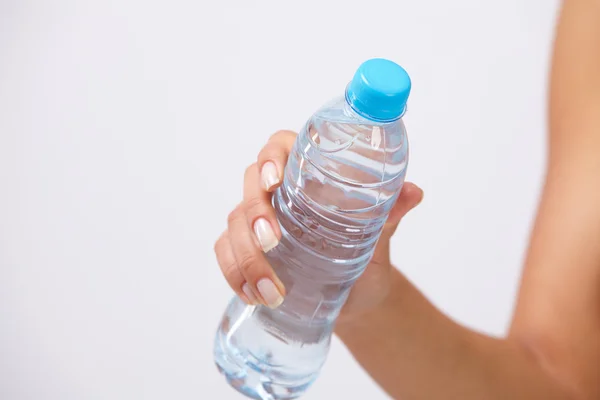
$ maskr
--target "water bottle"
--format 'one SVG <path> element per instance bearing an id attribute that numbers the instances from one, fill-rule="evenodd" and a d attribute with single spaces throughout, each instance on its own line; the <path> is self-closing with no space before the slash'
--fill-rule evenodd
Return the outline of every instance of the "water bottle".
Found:
<path id="1" fill-rule="evenodd" d="M 265 255 L 286 287 L 287 294 L 283 303 L 276 309 L 260 306 L 248 306 L 235 296 L 228 305 L 216 334 L 214 354 L 216 364 L 231 386 L 248 397 L 261 400 L 293 399 L 301 396 L 316 379 L 326 359 L 336 319 L 354 283 L 369 263 L 384 224 L 404 182 L 408 159 L 408 142 L 404 125 L 402 121 L 411 87 L 410 78 L 404 69 L 392 61 L 375 57 L 362 63 L 345 89 L 345 93 L 316 111 L 300 131 L 287 163 L 282 184 L 273 194 L 273 203 L 282 232 L 279 245 Z"/>

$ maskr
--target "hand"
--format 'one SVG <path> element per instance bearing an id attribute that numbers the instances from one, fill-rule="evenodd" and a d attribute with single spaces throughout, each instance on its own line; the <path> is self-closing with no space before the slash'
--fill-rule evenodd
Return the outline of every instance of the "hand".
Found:
<path id="1" fill-rule="evenodd" d="M 229 214 L 228 227 L 215 244 L 215 250 L 218 262 L 225 277 L 232 288 L 243 301 L 251 305 L 262 304 L 275 309 L 284 301 L 285 288 L 263 255 L 278 245 L 281 235 L 275 212 L 271 204 L 271 193 L 283 182 L 283 173 L 288 157 L 296 138 L 296 133 L 288 131 L 280 131 L 273 136 L 259 154 L 257 162 L 248 167 L 245 174 L 243 201 Z M 390 240 L 402 218 L 423 199 L 423 191 L 415 185 L 407 182 L 403 187 L 398 199 L 390 214 L 370 263 L 355 284 L 338 320 L 340 322 L 351 319 L 379 305 L 387 296 L 390 290 L 391 275 L 393 267 L 390 261 Z"/>

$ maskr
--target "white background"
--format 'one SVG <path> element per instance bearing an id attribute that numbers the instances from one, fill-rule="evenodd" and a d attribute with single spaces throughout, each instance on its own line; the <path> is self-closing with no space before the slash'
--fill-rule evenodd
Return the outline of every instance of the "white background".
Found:
<path id="1" fill-rule="evenodd" d="M 48 1 L 0 0 L 0 397 L 4 400 L 241 399 L 218 375 L 212 361 L 212 336 L 231 293 L 221 276 L 212 251 L 214 241 L 224 228 L 227 214 L 240 200 L 242 173 L 271 133 L 284 128 L 297 130 L 314 109 L 343 90 L 359 63 L 370 57 L 388 57 L 403 65 L 413 77 L 413 90 L 406 119 L 412 147 L 408 178 L 424 188 L 425 202 L 406 219 L 394 243 L 394 261 L 433 302 L 458 321 L 491 334 L 502 334 L 508 326 L 544 168 L 546 85 L 557 0 L 317 1 L 162 1 Z M 327 366 L 305 399 L 386 399 L 338 341 L 334 342 Z"/>

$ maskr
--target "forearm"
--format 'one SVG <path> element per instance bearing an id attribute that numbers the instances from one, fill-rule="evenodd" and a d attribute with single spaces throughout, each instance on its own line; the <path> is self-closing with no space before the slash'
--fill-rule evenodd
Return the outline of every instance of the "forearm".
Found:
<path id="1" fill-rule="evenodd" d="M 499 400 L 572 399 L 558 383 L 549 376 L 544 369 L 528 351 L 512 340 L 502 340 L 484 336 L 460 326 L 439 312 L 415 287 L 396 271 L 393 280 L 393 290 L 387 301 L 371 313 L 337 326 L 336 333 L 360 364 L 383 389 L 393 398 L 410 400 L 415 399 Z"/>

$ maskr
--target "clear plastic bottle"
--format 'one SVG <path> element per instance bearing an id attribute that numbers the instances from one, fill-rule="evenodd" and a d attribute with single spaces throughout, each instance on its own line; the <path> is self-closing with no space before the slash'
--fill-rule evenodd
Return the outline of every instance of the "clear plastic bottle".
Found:
<path id="1" fill-rule="evenodd" d="M 273 202 L 283 235 L 279 245 L 265 255 L 286 287 L 287 295 L 283 304 L 276 309 L 259 306 L 247 306 L 237 297 L 233 298 L 226 310 L 217 332 L 214 352 L 216 364 L 231 386 L 251 398 L 263 400 L 292 399 L 301 396 L 316 378 L 327 357 L 335 321 L 355 281 L 362 273 L 369 262 L 383 226 L 404 182 L 408 159 L 408 141 L 402 119 L 411 87 L 411 81 L 405 70 L 390 60 L 372 59 L 362 63 L 343 95 L 321 108 L 310 118 L 299 134 L 288 160 L 282 185 L 275 193 Z"/>

